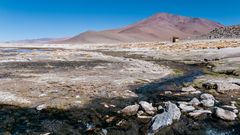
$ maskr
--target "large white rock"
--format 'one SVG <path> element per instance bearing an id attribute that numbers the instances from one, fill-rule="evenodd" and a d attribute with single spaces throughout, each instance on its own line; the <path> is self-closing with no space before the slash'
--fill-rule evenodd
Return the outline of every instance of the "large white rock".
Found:
<path id="1" fill-rule="evenodd" d="M 148 131 L 148 135 L 152 135 L 159 131 L 161 129 L 167 126 L 172 124 L 173 123 L 173 119 L 171 114 L 167 112 L 163 112 L 162 114 L 159 114 L 152 118 L 151 122 L 152 124 Z"/>
<path id="2" fill-rule="evenodd" d="M 166 111 L 172 115 L 173 120 L 179 120 L 181 116 L 181 112 L 179 108 L 178 109 L 177 105 L 170 102 L 166 102 L 165 104 L 166 108 Z"/>
<path id="3" fill-rule="evenodd" d="M 154 134 L 160 130 L 161 129 L 167 126 L 172 124 L 174 120 L 179 120 L 181 116 L 181 112 L 179 108 L 174 104 L 170 102 L 166 102 L 165 104 L 166 108 L 166 111 L 161 114 L 159 114 L 153 117 L 151 121 L 151 124 L 148 130 L 148 134 L 150 135 Z"/>
<path id="4" fill-rule="evenodd" d="M 216 106 L 215 111 L 216 116 L 224 120 L 231 121 L 235 120 L 237 116 L 235 113 L 227 110 L 222 109 L 222 108 L 217 107 Z"/>

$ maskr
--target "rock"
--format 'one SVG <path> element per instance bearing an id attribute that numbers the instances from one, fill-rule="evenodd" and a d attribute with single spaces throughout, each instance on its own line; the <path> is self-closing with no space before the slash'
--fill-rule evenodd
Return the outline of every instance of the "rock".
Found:
<path id="1" fill-rule="evenodd" d="M 238 113 L 239 112 L 236 106 L 235 105 L 235 104 L 230 105 L 232 106 L 227 105 L 223 105 L 222 108 L 233 112 L 236 113 Z"/>
<path id="2" fill-rule="evenodd" d="M 210 99 L 205 99 L 207 100 L 203 100 L 200 102 L 204 105 L 202 106 L 209 107 L 213 107 L 215 103 L 214 100 Z"/>
<path id="3" fill-rule="evenodd" d="M 210 94 L 205 93 L 203 94 L 199 97 L 203 100 L 207 100 L 210 99 L 215 100 L 215 98 Z"/>
<path id="4" fill-rule="evenodd" d="M 186 105 L 190 105 L 190 103 L 189 102 L 179 101 L 176 103 L 179 105 L 183 104 Z"/>
<path id="5" fill-rule="evenodd" d="M 218 93 L 219 92 L 223 92 L 231 90 L 240 90 L 239 81 L 238 79 L 223 79 L 219 80 L 210 80 L 204 83 L 203 84 L 204 87 L 208 89 L 216 89 Z"/>
<path id="6" fill-rule="evenodd" d="M 130 126 L 129 122 L 123 119 L 117 123 L 116 126 L 123 128 L 128 128 Z"/>
<path id="7" fill-rule="evenodd" d="M 199 109 L 201 110 L 196 110 L 192 112 L 189 113 L 189 116 L 196 117 L 197 117 L 203 114 L 209 114 L 213 113 L 209 110 L 205 110 Z"/>
<path id="8" fill-rule="evenodd" d="M 234 109 L 233 111 L 236 115 L 239 111 L 237 109 Z"/>
<path id="9" fill-rule="evenodd" d="M 158 114 L 152 118 L 150 127 L 148 129 L 148 134 L 153 134 L 157 132 L 161 129 L 167 126 L 172 124 L 173 122 L 173 120 L 179 120 L 181 116 L 181 112 L 179 108 L 174 104 L 170 102 L 166 102 L 165 104 L 166 108 L 166 111 L 160 114 Z"/>
<path id="10" fill-rule="evenodd" d="M 42 135 L 51 135 L 51 133 L 42 133 L 44 134 L 39 134 Z"/>
<path id="11" fill-rule="evenodd" d="M 227 109 L 233 110 L 238 108 L 234 105 L 228 106 L 230 105 L 223 105 L 222 108 Z"/>
<path id="12" fill-rule="evenodd" d="M 164 94 L 169 95 L 167 94 L 172 94 L 172 92 L 170 91 L 164 91 Z"/>
<path id="13" fill-rule="evenodd" d="M 167 112 L 163 112 L 165 113 L 159 114 L 157 115 L 152 118 L 151 123 L 152 123 L 149 129 L 148 128 L 148 133 L 149 135 L 153 134 L 157 132 L 161 129 L 167 126 L 172 124 L 173 123 L 173 119 L 171 114 Z"/>
<path id="14" fill-rule="evenodd" d="M 128 106 L 121 110 L 122 114 L 124 115 L 133 116 L 131 115 L 136 115 L 138 111 L 139 107 L 139 105 L 135 104 L 136 105 L 132 105 Z"/>
<path id="15" fill-rule="evenodd" d="M 177 105 L 170 102 L 166 102 L 165 104 L 166 108 L 166 111 L 172 115 L 173 120 L 179 120 L 181 116 L 181 112 L 179 108 L 178 109 Z"/>
<path id="16" fill-rule="evenodd" d="M 43 104 L 38 106 L 37 105 L 36 110 L 40 111 L 47 108 L 47 105 L 45 104 Z"/>
<path id="17" fill-rule="evenodd" d="M 223 108 L 216 107 L 215 111 L 215 115 L 220 118 L 224 120 L 231 121 L 235 120 L 237 116 L 235 113 L 227 110 L 221 109 Z"/>
<path id="18" fill-rule="evenodd" d="M 189 105 L 181 104 L 180 103 L 179 108 L 184 112 L 190 112 L 195 110 L 195 107 Z"/>
<path id="19" fill-rule="evenodd" d="M 164 109 L 163 108 L 160 104 L 157 109 L 160 110 Z"/>
<path id="20" fill-rule="evenodd" d="M 156 109 L 152 106 L 153 105 L 145 101 L 140 101 L 139 103 L 144 110 L 147 114 L 152 115 L 156 112 Z"/>
<path id="21" fill-rule="evenodd" d="M 197 91 L 190 92 L 190 94 L 201 94 L 202 92 L 197 90 Z"/>
<path id="22" fill-rule="evenodd" d="M 192 86 L 188 86 L 190 87 L 184 87 L 180 90 L 183 92 L 195 92 L 197 90 Z"/>
<path id="23" fill-rule="evenodd" d="M 107 135 L 107 130 L 106 129 L 102 129 L 100 133 L 100 135 Z"/>
<path id="24" fill-rule="evenodd" d="M 144 114 L 144 111 L 140 110 L 141 111 L 138 111 L 137 115 L 140 116 Z"/>
<path id="25" fill-rule="evenodd" d="M 193 98 L 189 103 L 195 106 L 197 106 L 201 103 L 200 102 L 197 98 Z"/>
<path id="26" fill-rule="evenodd" d="M 148 123 L 152 118 L 152 116 L 140 116 L 138 115 L 137 119 L 138 117 L 138 121 L 140 121 L 142 123 Z"/>
<path id="27" fill-rule="evenodd" d="M 116 119 L 116 117 L 114 116 L 110 116 L 112 117 L 108 117 L 105 121 L 108 123 L 110 123 Z"/>
<path id="28" fill-rule="evenodd" d="M 92 131 L 96 128 L 95 127 L 93 124 L 89 123 L 87 123 L 86 126 L 86 131 Z"/>

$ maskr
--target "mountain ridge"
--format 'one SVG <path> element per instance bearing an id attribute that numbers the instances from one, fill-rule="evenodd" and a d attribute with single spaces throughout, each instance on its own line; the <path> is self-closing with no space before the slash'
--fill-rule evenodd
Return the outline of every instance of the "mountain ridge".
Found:
<path id="1" fill-rule="evenodd" d="M 171 37 L 176 36 L 184 39 L 206 34 L 216 28 L 224 27 L 224 25 L 216 22 L 201 18 L 196 18 L 177 15 L 165 13 L 158 13 L 148 18 L 135 23 L 128 26 L 116 29 L 107 30 L 99 31 L 89 31 L 81 33 L 80 34 L 66 40 L 58 42 L 61 43 L 73 43 L 71 44 L 80 43 L 115 43 L 134 42 L 157 41 L 170 40 Z"/>

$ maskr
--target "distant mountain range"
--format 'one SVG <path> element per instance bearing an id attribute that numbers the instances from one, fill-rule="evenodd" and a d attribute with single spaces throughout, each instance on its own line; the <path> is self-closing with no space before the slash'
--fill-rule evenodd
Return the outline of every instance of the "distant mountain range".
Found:
<path id="1" fill-rule="evenodd" d="M 8 42 L 17 43 L 44 43 L 59 42 L 64 41 L 70 38 L 68 37 L 69 38 L 65 37 L 67 38 L 46 38 L 32 39 L 20 40 L 14 41 L 10 41 Z"/>
<path id="2" fill-rule="evenodd" d="M 123 28 L 109 30 L 99 31 L 91 31 L 85 32 L 73 37 L 63 41 L 57 42 L 55 43 L 70 43 L 74 44 L 79 43 L 114 43 L 133 42 L 156 41 L 170 40 L 174 36 L 179 37 L 184 39 L 206 34 L 215 29 L 216 28 L 224 27 L 222 24 L 212 21 L 206 19 L 198 18 L 194 18 L 164 13 L 159 13 L 149 18 Z"/>

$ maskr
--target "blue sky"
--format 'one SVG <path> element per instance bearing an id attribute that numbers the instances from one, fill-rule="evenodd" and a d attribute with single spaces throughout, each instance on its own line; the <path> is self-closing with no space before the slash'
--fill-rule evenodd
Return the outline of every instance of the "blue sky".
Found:
<path id="1" fill-rule="evenodd" d="M 164 12 L 181 15 L 195 17 L 201 17 L 217 21 L 223 24 L 227 25 L 240 24 L 240 7 L 239 9 L 240 1 L 238 0 L 0 0 L 0 41 L 4 41 L 26 39 L 30 39 L 46 37 L 67 37 L 75 35 L 88 30 L 101 30 L 125 26 L 160 12 Z"/>

